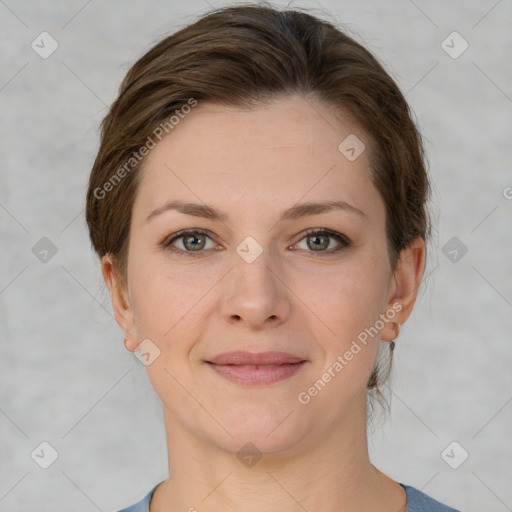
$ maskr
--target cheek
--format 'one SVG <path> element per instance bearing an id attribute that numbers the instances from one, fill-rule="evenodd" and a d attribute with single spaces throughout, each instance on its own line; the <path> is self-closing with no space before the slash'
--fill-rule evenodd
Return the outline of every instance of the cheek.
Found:
<path id="1" fill-rule="evenodd" d="M 374 366 L 377 357 L 380 340 L 379 318 L 384 311 L 387 288 L 387 280 L 386 267 L 379 261 L 367 258 L 360 254 L 357 258 L 327 275 L 315 276 L 314 280 L 304 281 L 300 295 L 309 298 L 307 302 L 311 309 L 319 317 L 318 326 L 323 334 L 317 341 L 325 359 L 321 371 L 334 373 L 338 376 L 335 388 L 348 390 L 367 386 L 366 382 Z"/>
<path id="2" fill-rule="evenodd" d="M 360 255 L 354 257 L 344 265 L 308 279 L 300 278 L 301 286 L 297 294 L 305 299 L 304 301 L 335 334 L 344 339 L 357 333 L 375 322 L 383 310 L 387 289 L 386 272 L 382 265 Z"/>
<path id="3" fill-rule="evenodd" d="M 141 254 L 137 264 L 136 253 L 133 259 L 134 264 L 131 270 L 131 289 L 133 296 L 133 304 L 138 333 L 142 336 L 153 338 L 162 342 L 176 337 L 181 330 L 191 328 L 190 324 L 198 315 L 203 316 L 202 308 L 207 304 L 206 296 L 209 290 L 213 290 L 218 280 L 214 270 L 202 273 L 191 267 L 174 265 L 169 265 L 165 258 L 157 257 L 152 260 L 148 255 Z M 179 338 L 186 342 L 180 334 Z"/>

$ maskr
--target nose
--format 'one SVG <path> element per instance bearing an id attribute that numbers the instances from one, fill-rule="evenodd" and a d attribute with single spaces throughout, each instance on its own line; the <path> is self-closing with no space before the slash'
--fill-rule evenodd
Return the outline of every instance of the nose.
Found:
<path id="1" fill-rule="evenodd" d="M 276 261 L 271 261 L 268 251 L 264 250 L 254 261 L 249 263 L 237 254 L 233 254 L 233 268 L 225 280 L 223 298 L 221 310 L 222 316 L 226 322 L 233 324 L 244 324 L 252 330 L 260 330 L 272 325 L 277 326 L 286 321 L 291 312 L 290 290 L 286 285 L 286 276 Z"/>

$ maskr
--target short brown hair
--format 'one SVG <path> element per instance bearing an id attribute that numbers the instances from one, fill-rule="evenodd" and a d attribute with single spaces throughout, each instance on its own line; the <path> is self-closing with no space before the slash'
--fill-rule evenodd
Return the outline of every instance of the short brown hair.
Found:
<path id="1" fill-rule="evenodd" d="M 373 181 L 385 204 L 387 246 L 392 269 L 396 268 L 400 253 L 417 235 L 426 240 L 430 237 L 430 223 L 426 204 L 430 193 L 421 137 L 412 118 L 407 102 L 394 81 L 372 54 L 360 44 L 332 24 L 300 10 L 280 10 L 267 3 L 257 3 L 216 9 L 155 45 L 133 65 L 122 82 L 118 96 L 102 123 L 100 147 L 91 172 L 87 195 L 86 218 L 93 247 L 100 257 L 108 253 L 114 257 L 116 275 L 125 283 L 130 221 L 141 165 L 133 156 L 163 121 L 192 100 L 241 107 L 249 107 L 287 95 L 297 94 L 318 100 L 337 113 L 348 113 L 370 136 L 369 154 Z M 384 366 L 380 358 L 368 382 L 368 389 L 381 396 L 379 386 L 389 375 L 391 359 Z M 135 163 L 128 169 L 126 164 L 131 158 Z M 390 356 L 395 346 L 390 342 Z"/>

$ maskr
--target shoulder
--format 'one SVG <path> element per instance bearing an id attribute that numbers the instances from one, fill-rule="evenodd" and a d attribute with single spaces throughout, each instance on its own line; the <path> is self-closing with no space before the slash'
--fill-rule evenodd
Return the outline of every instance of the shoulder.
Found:
<path id="1" fill-rule="evenodd" d="M 460 512 L 430 497 L 414 487 L 403 484 L 399 484 L 405 489 L 407 497 L 407 505 L 406 512 Z"/>
<path id="2" fill-rule="evenodd" d="M 149 512 L 149 504 L 154 491 L 156 487 L 156 485 L 142 500 L 135 504 L 128 507 L 124 508 L 118 512 Z"/>

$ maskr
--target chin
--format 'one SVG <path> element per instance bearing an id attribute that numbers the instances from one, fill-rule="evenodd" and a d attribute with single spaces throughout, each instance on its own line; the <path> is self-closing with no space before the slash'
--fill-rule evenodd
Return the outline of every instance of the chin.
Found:
<path id="1" fill-rule="evenodd" d="M 228 435 L 224 429 L 214 427 L 214 423 L 209 423 L 207 427 L 213 442 L 225 450 L 236 454 L 249 443 L 254 446 L 254 450 L 267 454 L 280 452 L 288 450 L 301 440 L 309 429 L 304 419 L 299 417 L 297 408 L 277 406 L 258 407 L 247 404 L 245 406 L 237 407 L 225 413 L 215 416 L 229 433 Z"/>

